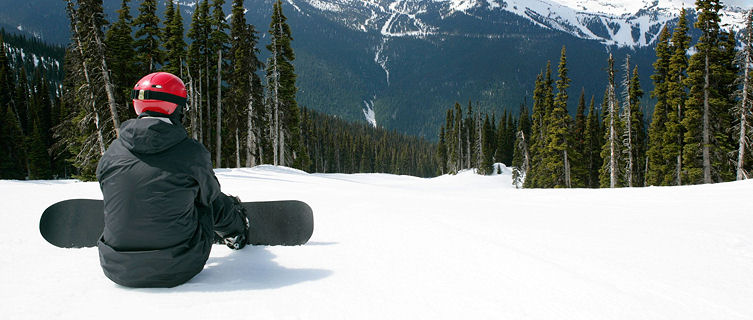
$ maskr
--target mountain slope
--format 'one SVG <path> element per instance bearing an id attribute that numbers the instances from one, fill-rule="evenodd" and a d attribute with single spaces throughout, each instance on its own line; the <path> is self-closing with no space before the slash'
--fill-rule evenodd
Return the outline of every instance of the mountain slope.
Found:
<path id="1" fill-rule="evenodd" d="M 562 46 L 567 46 L 571 83 L 570 104 L 572 113 L 581 89 L 599 102 L 606 83 L 605 67 L 608 53 L 614 54 L 619 66 L 629 53 L 634 65 L 638 65 L 644 92 L 651 92 L 652 63 L 655 59 L 653 44 L 662 26 L 674 23 L 680 7 L 693 7 L 693 0 L 618 0 L 612 1 L 550 0 L 285 0 L 284 9 L 293 33 L 299 104 L 350 120 L 368 121 L 374 125 L 435 139 L 443 122 L 445 111 L 456 102 L 466 105 L 470 99 L 476 108 L 499 115 L 505 110 L 517 112 L 521 103 L 530 103 L 536 74 L 542 71 L 548 61 L 558 61 Z M 55 42 L 65 43 L 68 38 L 60 35 L 67 25 L 62 2 L 57 0 L 41 0 L 19 6 L 0 2 L 2 12 L 23 11 L 18 14 L 0 16 L 0 22 L 11 28 L 17 27 Z M 272 0 L 247 0 L 247 18 L 262 33 L 261 46 L 265 45 Z M 738 28 L 741 8 L 724 8 L 725 21 Z M 196 1 L 180 1 L 187 25 Z M 105 12 L 114 20 L 117 1 L 105 1 Z M 26 19 L 29 10 L 38 11 L 44 20 Z M 647 94 L 643 106 L 651 106 Z M 134 15 L 138 3 L 132 2 Z M 231 12 L 227 2 L 225 13 Z"/>
<path id="2" fill-rule="evenodd" d="M 172 289 L 129 289 L 112 284 L 100 271 L 97 249 L 60 249 L 47 244 L 38 232 L 38 219 L 45 206 L 66 198 L 101 198 L 98 184 L 70 181 L 0 181 L 0 234 L 2 299 L 7 306 L 0 313 L 6 319 L 172 318 L 273 319 L 480 319 L 752 319 L 753 279 L 749 274 L 753 266 L 753 217 L 744 208 L 753 188 L 752 181 L 685 187 L 629 188 L 614 190 L 520 190 L 511 188 L 508 169 L 503 176 L 479 176 L 469 172 L 430 179 L 378 174 L 306 174 L 295 170 L 265 166 L 251 169 L 216 170 L 224 191 L 247 200 L 301 199 L 311 204 L 315 215 L 315 231 L 308 245 L 297 247 L 251 247 L 237 252 L 216 245 L 203 272 L 186 284 Z"/>

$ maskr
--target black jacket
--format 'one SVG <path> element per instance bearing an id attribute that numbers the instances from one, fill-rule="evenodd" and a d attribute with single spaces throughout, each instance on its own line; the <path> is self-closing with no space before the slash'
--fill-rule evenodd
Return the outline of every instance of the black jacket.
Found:
<path id="1" fill-rule="evenodd" d="M 131 287 L 172 287 L 186 282 L 202 270 L 210 251 L 213 238 L 211 213 L 206 209 L 219 194 L 220 186 L 213 172 L 209 152 L 198 142 L 187 137 L 185 129 L 181 125 L 164 122 L 167 118 L 146 117 L 127 121 L 120 127 L 120 137 L 113 142 L 102 157 L 97 168 L 97 175 L 104 198 L 105 227 L 98 245 L 101 265 L 106 276 L 116 283 Z"/>

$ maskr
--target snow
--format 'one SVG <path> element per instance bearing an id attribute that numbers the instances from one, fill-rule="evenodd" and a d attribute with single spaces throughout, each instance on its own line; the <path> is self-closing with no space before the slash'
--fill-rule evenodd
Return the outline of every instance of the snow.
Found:
<path id="1" fill-rule="evenodd" d="M 376 116 L 374 108 L 374 104 L 373 100 L 365 100 L 363 102 L 364 104 L 364 108 L 362 109 L 364 116 L 366 120 L 372 127 L 376 128 L 377 126 Z"/>
<path id="2" fill-rule="evenodd" d="M 62 249 L 48 245 L 38 232 L 38 217 L 48 205 L 68 198 L 101 198 L 98 184 L 73 181 L 0 181 L 0 281 L 3 319 L 94 319 L 210 318 L 215 319 L 682 319 L 753 319 L 753 215 L 750 209 L 753 180 L 702 186 L 588 190 L 532 190 L 512 188 L 509 168 L 501 175 L 485 177 L 469 172 L 429 179 L 383 174 L 310 174 L 287 168 L 262 166 L 249 169 L 216 169 L 223 191 L 240 196 L 244 201 L 299 199 L 311 204 L 315 214 L 315 231 L 309 244 L 298 247 L 250 247 L 237 252 L 215 245 L 205 270 L 189 282 L 173 289 L 130 289 L 113 284 L 101 272 L 96 248 Z"/>

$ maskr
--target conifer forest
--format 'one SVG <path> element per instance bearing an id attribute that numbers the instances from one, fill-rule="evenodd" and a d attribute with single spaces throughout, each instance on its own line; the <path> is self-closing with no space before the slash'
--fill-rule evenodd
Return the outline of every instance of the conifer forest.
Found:
<path id="1" fill-rule="evenodd" d="M 148 73 L 162 71 L 173 73 L 184 80 L 189 97 L 182 121 L 190 137 L 201 142 L 211 153 L 215 168 L 248 167 L 264 164 L 287 166 L 310 172 L 378 172 L 429 177 L 472 169 L 481 174 L 497 174 L 502 163 L 512 170 L 514 185 L 523 188 L 604 188 L 715 183 L 749 178 L 753 169 L 752 124 L 753 13 L 748 13 L 746 26 L 738 33 L 720 26 L 720 0 L 696 0 L 696 23 L 691 23 L 683 9 L 679 21 L 662 29 L 655 47 L 656 59 L 651 66 L 637 65 L 627 56 L 623 61 L 601 61 L 608 80 L 600 93 L 571 88 L 565 46 L 556 62 L 540 66 L 531 96 L 517 106 L 504 106 L 502 115 L 485 113 L 472 101 L 456 103 L 448 108 L 436 142 L 361 123 L 352 123 L 298 104 L 294 45 L 295 30 L 287 24 L 281 0 L 274 2 L 268 26 L 255 26 L 245 21 L 243 0 L 232 0 L 232 12 L 223 12 L 224 0 L 199 0 L 185 29 L 179 2 L 168 0 L 163 16 L 157 13 L 158 0 L 142 0 L 133 12 L 129 0 L 122 0 L 119 11 L 103 13 L 102 0 L 65 0 L 71 38 L 65 49 L 3 32 L 0 50 L 0 179 L 32 179 L 75 178 L 92 181 L 98 160 L 117 135 L 120 124 L 135 117 L 129 96 L 135 82 Z M 56 59 L 61 63 L 30 63 L 18 50 L 19 46 Z M 638 73 L 651 72 L 652 90 L 644 90 Z M 579 97 L 577 106 L 568 106 L 569 95 Z"/>
<path id="2" fill-rule="evenodd" d="M 582 89 L 574 118 L 568 112 L 569 83 L 566 48 L 562 48 L 556 73 L 550 62 L 538 75 L 533 93 L 533 103 L 530 116 L 526 105 L 522 105 L 516 119 L 510 119 L 514 115 L 504 114 L 495 127 L 494 115 L 473 114 L 471 102 L 465 112 L 459 103 L 447 111 L 446 122 L 439 135 L 438 155 L 442 172 L 456 172 L 463 169 L 478 168 L 479 173 L 486 174 L 494 171 L 492 164 L 496 162 L 511 164 L 514 185 L 527 188 L 604 188 L 700 184 L 748 179 L 753 168 L 753 154 L 750 149 L 751 133 L 751 68 L 753 64 L 753 16 L 748 12 L 746 25 L 740 37 L 733 31 L 720 28 L 720 1 L 698 0 L 697 4 L 698 18 L 693 26 L 689 25 L 686 11 L 682 11 L 678 22 L 671 31 L 667 26 L 661 31 L 651 77 L 654 89 L 648 93 L 641 89 L 637 66 L 631 64 L 629 55 L 624 61 L 615 61 L 611 56 L 603 62 L 608 78 L 601 101 L 594 94 L 588 99 Z M 641 105 L 645 93 L 656 101 L 652 114 L 645 114 L 648 109 Z M 691 47 L 691 27 L 701 34 L 696 44 Z"/>

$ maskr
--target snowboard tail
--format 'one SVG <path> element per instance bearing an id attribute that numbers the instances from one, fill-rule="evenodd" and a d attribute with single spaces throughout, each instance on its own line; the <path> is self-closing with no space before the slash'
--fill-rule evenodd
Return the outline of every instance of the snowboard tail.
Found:
<path id="1" fill-rule="evenodd" d="M 295 200 L 284 200 L 282 201 L 242 202 L 250 219 L 249 235 L 247 242 L 252 245 L 276 245 L 291 246 L 305 244 L 310 238 L 313 233 L 313 212 L 310 206 L 304 202 Z M 102 200 L 84 199 L 70 199 L 53 204 L 44 211 L 40 219 L 40 232 L 44 239 L 53 245 L 63 248 L 95 247 L 104 230 L 104 206 Z"/>

